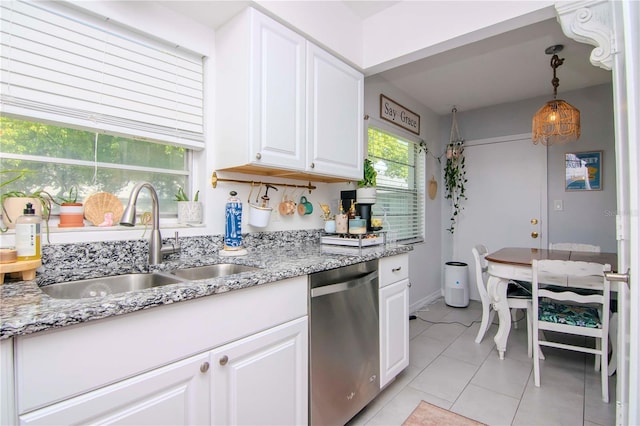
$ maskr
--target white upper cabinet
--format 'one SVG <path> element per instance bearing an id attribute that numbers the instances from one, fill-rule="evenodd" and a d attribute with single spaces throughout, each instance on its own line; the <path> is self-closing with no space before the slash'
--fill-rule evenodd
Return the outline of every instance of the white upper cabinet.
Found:
<path id="1" fill-rule="evenodd" d="M 317 46 L 307 43 L 307 148 L 308 166 L 312 171 L 326 175 L 341 176 L 358 180 L 362 179 L 363 145 L 363 75 Z"/>
<path id="2" fill-rule="evenodd" d="M 361 178 L 363 157 L 363 75 L 349 66 L 306 40 L 302 36 L 252 8 L 248 8 L 216 32 L 216 112 L 214 150 L 215 169 L 323 181 L 353 180 Z"/>
<path id="3" fill-rule="evenodd" d="M 253 17 L 251 45 L 257 47 L 250 59 L 250 104 L 249 117 L 250 129 L 249 158 L 254 159 L 256 164 L 274 165 L 299 170 L 305 168 L 305 131 L 304 87 L 305 77 L 305 41 L 302 37 L 265 16 L 255 13 Z"/>

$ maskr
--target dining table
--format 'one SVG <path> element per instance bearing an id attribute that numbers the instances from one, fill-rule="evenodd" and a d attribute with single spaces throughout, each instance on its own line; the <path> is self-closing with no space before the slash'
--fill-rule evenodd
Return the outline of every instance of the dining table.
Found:
<path id="1" fill-rule="evenodd" d="M 506 247 L 489 254 L 485 258 L 488 263 L 488 274 L 487 291 L 492 305 L 498 315 L 499 321 L 498 330 L 494 338 L 500 359 L 504 359 L 509 334 L 511 327 L 511 317 L 507 299 L 507 288 L 510 280 L 532 282 L 532 260 L 556 260 L 592 262 L 611 265 L 612 271 L 616 272 L 617 264 L 617 253 L 572 251 L 516 247 Z M 575 280 L 569 283 L 571 287 L 593 289 L 602 288 L 602 277 L 596 280 L 590 279 Z M 615 363 L 611 362 L 609 366 L 610 371 L 615 368 Z"/>

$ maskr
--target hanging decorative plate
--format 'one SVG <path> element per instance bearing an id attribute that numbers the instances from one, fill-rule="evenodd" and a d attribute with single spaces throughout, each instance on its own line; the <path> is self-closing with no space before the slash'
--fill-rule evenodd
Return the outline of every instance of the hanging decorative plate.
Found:
<path id="1" fill-rule="evenodd" d="M 89 196 L 84 202 L 84 217 L 88 220 L 95 226 L 110 226 L 119 224 L 121 218 L 124 210 L 122 202 L 113 194 L 104 192 L 100 192 Z"/>

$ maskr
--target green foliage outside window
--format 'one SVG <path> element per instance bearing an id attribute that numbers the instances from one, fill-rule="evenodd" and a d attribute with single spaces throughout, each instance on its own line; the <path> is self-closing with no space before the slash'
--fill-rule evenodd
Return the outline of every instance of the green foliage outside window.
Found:
<path id="1" fill-rule="evenodd" d="M 176 187 L 187 187 L 187 177 L 184 172 L 187 168 L 188 149 L 113 135 L 97 134 L 95 132 L 62 127 L 17 119 L 2 116 L 0 120 L 0 151 L 3 155 L 0 161 L 0 170 L 29 170 L 19 179 L 2 187 L 2 192 L 18 191 L 31 192 L 42 188 L 55 197 L 63 197 L 70 186 L 78 187 L 79 200 L 93 193 L 102 191 L 113 193 L 126 203 L 129 193 L 132 183 L 144 180 L 152 183 L 158 192 L 162 213 L 174 214 L 177 208 L 173 199 Z M 146 208 L 143 194 L 139 208 L 142 212 Z M 12 155 L 29 156 L 28 158 L 6 158 Z M 164 172 L 178 171 L 173 174 Z"/>

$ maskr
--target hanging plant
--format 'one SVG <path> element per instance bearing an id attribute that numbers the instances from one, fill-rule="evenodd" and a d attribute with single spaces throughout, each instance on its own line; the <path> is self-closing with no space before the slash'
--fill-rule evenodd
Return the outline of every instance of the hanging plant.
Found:
<path id="1" fill-rule="evenodd" d="M 450 227 L 446 229 L 453 235 L 460 212 L 463 208 L 460 201 L 467 199 L 465 192 L 466 176 L 464 150 L 464 140 L 460 137 L 457 125 L 456 116 L 457 108 L 453 108 L 452 113 L 453 115 L 450 142 L 447 147 L 446 154 L 447 159 L 444 170 L 445 198 L 451 200 L 452 206 L 452 211 L 450 221 Z"/>

